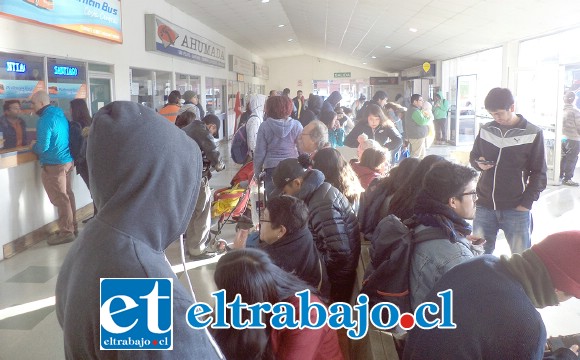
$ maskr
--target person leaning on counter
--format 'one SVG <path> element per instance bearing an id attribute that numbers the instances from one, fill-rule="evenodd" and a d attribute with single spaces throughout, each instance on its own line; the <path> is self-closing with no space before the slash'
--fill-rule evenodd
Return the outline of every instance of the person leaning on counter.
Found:
<path id="1" fill-rule="evenodd" d="M 28 144 L 26 130 L 26 122 L 20 117 L 21 111 L 20 100 L 5 100 L 3 106 L 3 114 L 0 118 L 0 130 L 3 134 L 3 140 L 0 139 L 0 149 L 2 148 L 7 149 L 21 146 L 25 146 Z"/>

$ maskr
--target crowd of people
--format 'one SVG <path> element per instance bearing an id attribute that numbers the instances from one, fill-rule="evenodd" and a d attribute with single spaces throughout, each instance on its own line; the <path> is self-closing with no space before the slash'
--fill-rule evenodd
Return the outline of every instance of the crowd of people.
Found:
<path id="1" fill-rule="evenodd" d="M 351 302 L 362 244 L 389 230 L 384 219 L 395 216 L 417 233 L 437 228 L 438 236 L 413 247 L 409 273 L 410 302 L 413 310 L 426 301 L 436 302 L 437 292 L 453 288 L 455 330 L 410 330 L 404 349 L 404 359 L 504 359 L 578 358 L 577 346 L 545 355 L 546 329 L 535 308 L 556 305 L 570 297 L 580 298 L 580 231 L 558 232 L 531 246 L 531 208 L 547 184 L 542 130 L 515 112 L 514 98 L 508 89 L 494 88 L 486 95 L 485 108 L 495 119 L 481 128 L 470 155 L 471 166 L 457 165 L 438 155 L 425 155 L 429 143 L 445 143 L 447 103 L 441 92 L 435 96 L 432 113 L 420 94 L 411 95 L 409 109 L 388 100 L 387 92 L 377 91 L 369 102 L 363 94 L 350 107 L 340 107 L 341 95 L 336 90 L 325 99 L 311 93 L 307 101 L 300 90 L 292 100 L 290 90 L 250 96 L 240 126 L 245 126 L 248 151 L 246 162 L 253 162 L 253 180 L 264 183 L 264 201 L 254 232 L 240 228 L 236 245 L 218 260 L 214 278 L 218 288 L 227 290 L 228 302 L 238 293 L 244 302 L 286 302 L 298 308 L 295 292 L 310 289 L 313 301 L 327 305 Z M 213 329 L 212 333 L 188 328 L 184 314 L 195 298 L 180 286 L 163 253 L 170 244 L 185 234 L 185 249 L 190 260 L 201 260 L 217 255 L 210 245 L 211 175 L 226 168 L 215 139 L 222 123 L 215 115 L 202 113 L 196 93 L 172 91 L 168 97 L 168 104 L 157 112 L 135 103 L 119 101 L 106 105 L 91 118 L 83 100 L 71 102 L 72 119 L 83 127 L 82 157 L 73 160 L 68 143 L 69 123 L 61 110 L 51 104 L 47 92 L 39 91 L 32 96 L 32 105 L 39 117 L 36 141 L 30 145 L 41 161 L 43 184 L 52 203 L 58 208 L 60 231 L 48 240 L 51 246 L 74 241 L 60 271 L 56 291 L 57 316 L 64 333 L 67 358 L 99 357 L 99 278 L 174 277 L 174 358 L 194 358 L 287 359 L 343 359 L 337 330 L 324 326 L 317 329 Z M 74 195 L 70 183 L 75 164 L 94 198 L 95 216 L 79 235 L 76 226 Z M 491 256 L 499 229 L 503 229 L 513 254 L 511 258 Z M 4 102 L 4 115 L 17 125 L 17 103 Z M 340 145 L 358 149 L 357 159 L 346 160 L 337 149 Z M 26 134 L 16 131 L 16 144 L 27 145 Z M 570 183 L 573 170 L 567 165 L 562 178 Z M 142 351 L 143 357 L 157 358 L 160 352 Z"/>

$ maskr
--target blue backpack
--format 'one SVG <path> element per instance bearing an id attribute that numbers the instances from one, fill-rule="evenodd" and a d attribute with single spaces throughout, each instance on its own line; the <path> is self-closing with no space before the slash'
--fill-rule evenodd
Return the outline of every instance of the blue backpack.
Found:
<path id="1" fill-rule="evenodd" d="M 231 147 L 231 157 L 234 162 L 238 164 L 244 164 L 247 158 L 249 151 L 247 140 L 247 135 L 246 126 L 245 124 L 239 128 L 234 135 Z"/>

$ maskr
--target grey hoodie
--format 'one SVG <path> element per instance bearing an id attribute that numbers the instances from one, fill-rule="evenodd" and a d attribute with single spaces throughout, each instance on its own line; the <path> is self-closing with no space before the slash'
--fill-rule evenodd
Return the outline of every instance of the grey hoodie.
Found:
<path id="1" fill-rule="evenodd" d="M 254 155 L 254 173 L 257 179 L 262 169 L 275 168 L 279 162 L 285 159 L 298 157 L 297 140 L 303 129 L 301 123 L 296 120 L 291 118 L 285 119 L 276 119 L 268 118 L 259 127 Z"/>
<path id="2" fill-rule="evenodd" d="M 88 137 L 87 158 L 89 169 L 91 191 L 98 213 L 75 240 L 62 265 L 56 285 L 56 310 L 58 320 L 63 330 L 66 359 L 217 359 L 218 355 L 207 332 L 191 329 L 186 322 L 186 310 L 194 301 L 191 295 L 180 283 L 166 259 L 164 250 L 185 231 L 193 212 L 199 191 L 201 176 L 201 155 L 198 145 L 182 131 L 149 108 L 128 101 L 118 101 L 105 106 L 96 114 Z M 173 278 L 173 351 L 100 351 L 100 278 Z"/>

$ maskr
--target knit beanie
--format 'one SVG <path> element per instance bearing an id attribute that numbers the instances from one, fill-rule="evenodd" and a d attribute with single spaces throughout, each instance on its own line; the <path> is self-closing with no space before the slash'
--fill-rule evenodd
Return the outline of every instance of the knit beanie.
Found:
<path id="1" fill-rule="evenodd" d="M 546 239 L 535 245 L 530 249 L 539 257 L 545 266 L 549 274 L 555 289 L 562 291 L 577 298 L 580 298 L 580 231 L 566 231 L 549 235 Z"/>

